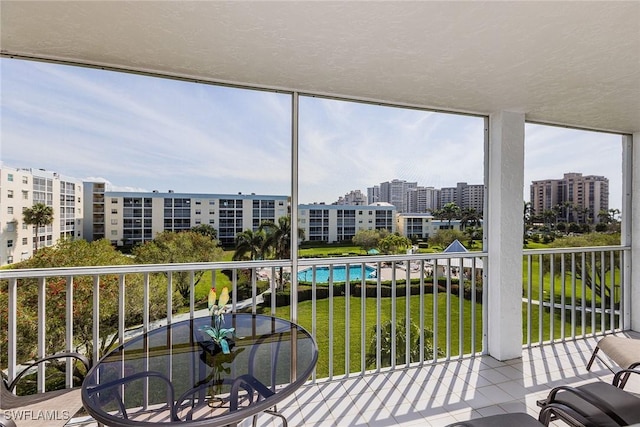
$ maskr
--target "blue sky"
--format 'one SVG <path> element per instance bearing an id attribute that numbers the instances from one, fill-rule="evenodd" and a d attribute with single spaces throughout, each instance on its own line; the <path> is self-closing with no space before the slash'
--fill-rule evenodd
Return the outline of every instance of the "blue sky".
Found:
<path id="1" fill-rule="evenodd" d="M 70 177 L 90 180 L 98 178 L 108 181 L 114 190 L 151 190 L 199 193 L 223 193 L 290 194 L 291 140 L 291 98 L 285 94 L 206 85 L 91 69 L 2 58 L 0 62 L 1 79 L 0 94 L 0 159 L 5 166 L 40 168 L 55 171 Z M 483 120 L 477 117 L 446 114 L 308 97 L 300 99 L 299 160 L 299 198 L 301 203 L 322 202 L 330 203 L 351 190 L 361 190 L 397 178 L 439 188 L 462 182 L 479 185 L 483 179 Z M 528 200 L 528 186 L 532 180 L 562 177 L 564 172 L 603 175 L 610 179 L 610 207 L 620 207 L 621 140 L 620 136 L 527 124 L 524 198 Z"/>

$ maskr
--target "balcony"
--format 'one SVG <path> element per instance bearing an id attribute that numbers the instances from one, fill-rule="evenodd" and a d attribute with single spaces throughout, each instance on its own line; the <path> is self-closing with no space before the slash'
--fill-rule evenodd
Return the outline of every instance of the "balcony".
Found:
<path id="1" fill-rule="evenodd" d="M 304 276 L 285 274 L 298 285 L 297 302 L 282 308 L 276 298 L 269 298 L 280 286 L 280 270 L 291 272 L 292 261 L 265 261 L 96 267 L 1 271 L 0 277 L 8 286 L 8 351 L 8 376 L 13 378 L 19 369 L 17 331 L 20 293 L 30 283 L 38 287 L 37 354 L 44 354 L 49 333 L 53 332 L 64 341 L 56 351 L 91 349 L 88 354 L 96 361 L 104 354 L 105 343 L 118 344 L 135 335 L 169 322 L 207 314 L 199 307 L 192 291 L 187 310 L 177 315 L 172 305 L 171 286 L 165 286 L 165 305 L 158 308 L 150 290 L 152 283 L 174 284 L 178 276 L 186 274 L 193 291 L 197 273 L 211 274 L 214 285 L 217 271 L 229 270 L 233 291 L 231 303 L 232 311 L 265 312 L 296 320 L 316 337 L 320 348 L 320 361 L 308 383 L 281 406 L 291 425 L 440 425 L 501 412 L 525 411 L 533 415 L 538 412 L 535 402 L 557 384 L 577 385 L 586 381 L 611 380 L 611 373 L 599 364 L 589 372 L 584 368 L 598 338 L 611 333 L 639 336 L 624 326 L 630 312 L 628 283 L 621 271 L 629 255 L 629 247 L 607 247 L 525 251 L 523 255 L 522 314 L 524 320 L 520 355 L 501 362 L 488 355 L 488 294 L 483 291 L 492 287 L 485 272 L 491 260 L 482 252 L 312 259 L 297 259 L 297 270 L 309 273 Z M 79 346 L 74 326 L 75 286 L 89 286 L 93 301 L 80 304 L 93 307 L 91 342 Z M 125 295 L 135 289 L 143 296 L 141 323 L 127 323 L 129 308 Z M 60 326 L 65 331 L 52 331 L 46 302 L 61 301 L 52 292 L 65 293 Z M 117 325 L 106 324 L 100 306 L 117 295 Z M 241 302 L 236 297 L 241 277 L 249 278 L 250 296 Z M 388 349 L 378 344 L 385 331 L 396 337 Z M 598 280 L 582 280 L 581 272 L 595 271 L 604 272 Z M 277 425 L 266 415 L 260 415 L 260 425 Z M 374 272 L 356 279 L 353 272 L 366 269 Z M 391 330 L 372 328 L 388 319 Z M 338 272 L 348 275 L 351 285 L 346 287 Z M 410 323 L 418 326 L 419 333 L 406 326 Z M 373 311 L 375 319 L 364 315 Z M 411 281 L 411 292 L 404 286 Z M 78 417 L 77 422 L 92 422 Z"/>

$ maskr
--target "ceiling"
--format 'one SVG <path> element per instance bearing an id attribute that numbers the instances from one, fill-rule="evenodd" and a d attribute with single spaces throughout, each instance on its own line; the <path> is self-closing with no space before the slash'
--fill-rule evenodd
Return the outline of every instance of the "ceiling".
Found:
<path id="1" fill-rule="evenodd" d="M 482 114 L 504 110 L 525 113 L 526 120 L 629 133 L 640 131 L 640 1 L 542 2 L 388 1 L 371 2 L 153 1 L 1 1 L 0 6 L 0 46 L 3 55 L 51 59 L 220 82 Z"/>

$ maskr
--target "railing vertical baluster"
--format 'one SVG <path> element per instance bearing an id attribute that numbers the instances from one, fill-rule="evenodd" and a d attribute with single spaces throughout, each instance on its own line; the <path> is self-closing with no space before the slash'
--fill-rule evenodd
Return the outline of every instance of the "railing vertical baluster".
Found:
<path id="1" fill-rule="evenodd" d="M 334 304 L 333 298 L 334 294 L 333 285 L 333 266 L 331 263 L 329 266 L 329 276 L 328 280 L 329 292 L 329 311 L 328 316 L 329 350 L 329 379 L 333 379 L 333 357 L 334 353 L 333 338 L 333 323 L 334 319 L 333 314 L 333 308 Z"/>
<path id="2" fill-rule="evenodd" d="M 543 254 L 539 254 L 539 261 L 538 296 L 538 309 L 539 313 L 538 326 L 538 341 L 541 345 L 544 341 L 544 337 L 543 332 L 544 328 L 544 324 L 543 322 L 545 313 L 544 304 L 544 274 L 543 272 L 544 258 Z"/>
<path id="3" fill-rule="evenodd" d="M 276 315 L 276 298 L 277 288 L 275 280 L 276 280 L 276 268 L 272 266 L 271 273 L 270 283 L 271 297 L 271 313 L 272 315 Z"/>
<path id="4" fill-rule="evenodd" d="M 451 354 L 451 258 L 447 258 L 446 263 L 447 268 L 446 277 L 446 361 L 450 360 Z"/>
<path id="5" fill-rule="evenodd" d="M 396 365 L 397 349 L 397 341 L 396 343 L 397 332 L 396 328 L 397 324 L 397 300 L 397 289 L 396 270 L 397 266 L 395 261 L 392 261 L 392 269 L 391 312 L 391 359 L 390 363 L 391 369 L 395 369 Z"/>
<path id="6" fill-rule="evenodd" d="M 606 288 L 606 275 L 605 256 L 605 252 L 601 250 L 600 255 L 600 313 L 601 332 L 603 335 L 606 331 L 606 311 L 607 307 L 606 302 L 606 296 L 605 292 Z"/>
<path id="7" fill-rule="evenodd" d="M 192 271 L 189 271 L 189 281 L 190 279 L 189 288 L 190 289 L 189 296 L 189 307 L 190 317 L 192 320 L 195 316 L 195 278 L 194 271 L 190 270 Z"/>
<path id="8" fill-rule="evenodd" d="M 473 258 L 470 281 L 471 279 L 471 354 L 476 354 L 476 327 L 477 329 L 476 318 L 477 313 L 476 306 L 477 302 L 476 293 L 476 258 Z"/>
<path id="9" fill-rule="evenodd" d="M 581 314 L 582 336 L 586 336 L 587 332 L 586 325 L 586 296 L 587 292 L 586 285 L 586 253 L 581 251 Z"/>
<path id="10" fill-rule="evenodd" d="M 458 270 L 458 291 L 459 313 L 459 348 L 458 359 L 462 358 L 464 351 L 464 258 L 459 259 L 460 266 Z"/>
<path id="11" fill-rule="evenodd" d="M 424 347 L 425 347 L 426 339 L 424 332 L 425 326 L 425 302 L 424 298 L 425 278 L 425 260 L 419 260 L 420 269 L 420 273 L 419 282 L 420 287 L 419 294 L 419 326 L 420 340 L 419 359 L 420 365 L 423 365 L 425 360 Z"/>
<path id="12" fill-rule="evenodd" d="M 435 364 L 438 358 L 439 336 L 439 329 L 438 314 L 439 310 L 438 297 L 439 290 L 438 271 L 438 259 L 433 259 L 433 289 L 433 310 L 432 314 L 433 320 L 433 352 L 432 359 Z"/>
<path id="13" fill-rule="evenodd" d="M 532 343 L 532 279 L 532 258 L 531 254 L 526 256 L 527 262 L 527 301 L 526 305 L 527 309 L 527 326 L 526 330 L 527 338 L 527 346 L 530 347 Z"/>
<path id="14" fill-rule="evenodd" d="M 68 276 L 66 282 L 66 329 L 65 333 L 66 351 L 70 352 L 74 351 L 73 340 L 74 339 L 73 328 L 73 276 Z M 65 382 L 67 387 L 73 387 L 73 368 L 75 360 L 71 358 L 67 358 L 66 365 L 66 377 Z"/>
<path id="15" fill-rule="evenodd" d="M 44 277 L 39 279 L 38 284 L 38 311 L 37 350 L 38 358 L 43 358 L 46 354 L 46 280 Z M 45 364 L 42 363 L 38 365 L 37 387 L 38 392 L 45 392 Z"/>
<path id="16" fill-rule="evenodd" d="M 119 281 L 118 288 L 119 286 L 118 305 L 118 342 L 121 346 L 124 342 L 124 335 L 126 328 L 126 319 L 125 288 L 125 275 L 121 274 L 119 277 Z"/>
<path id="17" fill-rule="evenodd" d="M 8 376 L 10 380 L 16 377 L 17 354 L 17 286 L 18 278 L 11 278 L 8 282 L 8 328 L 7 332 L 8 344 Z"/>
<path id="18" fill-rule="evenodd" d="M 166 313 L 167 325 L 170 325 L 172 323 L 173 303 L 173 283 L 171 271 L 167 276 L 167 291 L 166 296 L 167 300 L 166 305 Z"/>
<path id="19" fill-rule="evenodd" d="M 361 265 L 361 293 L 360 297 L 361 309 L 361 314 L 360 318 L 361 322 L 360 326 L 360 330 L 361 340 L 360 338 L 361 354 L 360 356 L 361 360 L 361 376 L 366 370 L 366 301 L 367 295 L 366 278 L 366 264 L 363 262 Z"/>
<path id="20" fill-rule="evenodd" d="M 616 266 L 615 259 L 615 255 L 614 251 L 610 251 L 610 259 L 609 263 L 610 267 L 610 294 L 611 298 L 610 309 L 610 331 L 612 332 L 616 330 L 615 321 L 615 317 L 616 291 L 616 287 L 615 272 Z"/>
<path id="21" fill-rule="evenodd" d="M 596 317 L 596 300 L 597 294 L 595 276 L 596 278 L 596 266 L 595 259 L 596 261 L 596 256 L 595 252 L 591 252 L 591 271 L 592 269 L 591 276 L 592 280 L 591 281 L 591 307 L 592 311 L 591 315 L 591 319 L 592 335 L 595 336 L 597 335 Z"/>
<path id="22" fill-rule="evenodd" d="M 555 261 L 553 253 L 549 258 L 550 266 L 550 274 L 549 272 L 550 283 L 549 300 L 550 314 L 549 341 L 553 343 L 555 336 L 555 318 L 554 314 L 555 308 Z"/>
<path id="23" fill-rule="evenodd" d="M 411 362 L 411 339 L 410 335 L 411 331 L 411 280 L 410 276 L 411 270 L 411 264 L 410 259 L 406 261 L 405 290 L 405 362 L 408 368 Z"/>
<path id="24" fill-rule="evenodd" d="M 312 268 L 312 320 L 312 336 L 317 337 L 317 296 L 316 289 L 317 291 L 316 268 L 315 264 Z M 272 314 L 275 314 L 275 293 L 272 293 L 272 304 L 273 306 L 272 310 Z M 312 376 L 312 380 L 315 381 L 317 374 L 317 367 L 313 372 Z"/>
<path id="25" fill-rule="evenodd" d="M 143 332 L 145 333 L 149 331 L 150 319 L 150 280 L 149 273 L 144 273 L 143 278 Z M 192 290 L 191 294 L 195 293 L 192 286 L 191 288 Z"/>
<path id="26" fill-rule="evenodd" d="M 344 373 L 345 377 L 348 377 L 350 372 L 350 321 L 351 318 L 350 313 L 350 265 L 347 263 L 345 266 L 345 309 L 344 313 L 345 319 L 344 343 L 345 349 L 345 360 L 344 365 L 345 371 Z"/>
<path id="27" fill-rule="evenodd" d="M 377 342 L 376 351 L 376 366 L 375 364 L 376 371 L 380 371 L 381 367 L 381 326 L 382 322 L 381 303 L 381 273 L 382 263 L 377 261 L 377 272 L 378 270 L 376 285 L 376 344 Z"/>
<path id="28" fill-rule="evenodd" d="M 576 283 L 576 256 L 575 252 L 572 252 L 571 257 L 571 308 L 571 336 L 574 340 L 576 337 Z"/>
<path id="29" fill-rule="evenodd" d="M 561 286 L 561 309 L 560 313 L 561 317 L 560 323 L 561 329 L 560 334 L 560 338 L 563 342 L 566 337 L 565 325 L 566 315 L 566 283 L 565 258 L 563 253 L 560 258 L 561 262 L 561 278 L 560 282 Z"/>
<path id="30" fill-rule="evenodd" d="M 256 314 L 257 312 L 256 307 L 257 309 L 257 273 L 256 268 L 252 268 L 251 270 L 251 274 L 252 296 L 252 314 Z M 235 295 L 238 292 L 234 292 Z"/>
<path id="31" fill-rule="evenodd" d="M 93 276 L 93 338 L 93 360 L 95 364 L 99 360 L 100 336 L 99 334 L 100 330 L 99 323 L 100 325 L 100 278 L 97 274 Z"/>

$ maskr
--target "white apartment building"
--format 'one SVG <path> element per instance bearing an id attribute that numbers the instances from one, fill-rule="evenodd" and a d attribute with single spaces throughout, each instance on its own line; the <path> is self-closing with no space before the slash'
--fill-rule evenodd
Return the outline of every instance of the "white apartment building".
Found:
<path id="1" fill-rule="evenodd" d="M 333 243 L 351 240 L 359 230 L 375 230 L 386 229 L 392 233 L 396 231 L 395 222 L 396 207 L 388 203 L 380 203 L 364 206 L 334 205 L 315 204 L 305 205 L 299 205 L 298 216 L 298 227 L 304 231 L 304 240 L 320 242 Z"/>
<path id="2" fill-rule="evenodd" d="M 418 187 L 409 189 L 406 194 L 408 212 L 419 213 L 431 213 L 439 207 L 440 190 L 436 189 L 433 187 L 424 187 L 420 186 Z"/>
<path id="3" fill-rule="evenodd" d="M 379 201 L 389 203 L 395 206 L 398 212 L 409 212 L 410 208 L 407 204 L 407 199 L 406 195 L 409 190 L 417 188 L 417 182 L 408 182 L 404 180 L 395 179 L 388 182 L 384 182 L 380 184 L 380 194 Z"/>
<path id="4" fill-rule="evenodd" d="M 359 190 L 353 190 L 343 196 L 340 196 L 338 200 L 333 204 L 338 205 L 356 205 L 360 206 L 368 204 L 367 200 L 367 196 Z"/>
<path id="5" fill-rule="evenodd" d="M 421 213 L 400 213 L 396 216 L 397 230 L 402 236 L 410 238 L 414 237 L 423 239 L 427 239 L 435 234 L 440 230 L 451 229 L 460 230 L 460 220 L 452 220 L 451 222 L 434 218 L 431 214 Z"/>
<path id="6" fill-rule="evenodd" d="M 63 176 L 55 172 L 36 169 L 19 169 L 8 167 L 3 165 L 0 169 L 0 265 L 9 264 L 30 258 L 33 254 L 36 247 L 36 228 L 23 222 L 23 211 L 38 203 L 42 203 L 53 208 L 53 223 L 38 230 L 38 247 L 53 246 L 60 238 L 83 239 L 83 217 L 82 208 L 83 186 L 80 180 Z"/>
<path id="7" fill-rule="evenodd" d="M 274 221 L 289 214 L 288 196 L 270 195 L 240 194 L 233 195 L 165 192 L 120 192 L 106 191 L 103 183 L 87 183 L 86 188 L 90 191 L 85 198 L 85 210 L 88 220 L 86 229 L 87 241 L 106 237 L 116 246 L 131 245 L 152 240 L 156 234 L 165 231 L 185 231 L 202 224 L 208 224 L 217 230 L 218 238 L 223 246 L 234 246 L 236 234 L 248 229 L 256 230 L 263 221 Z"/>

